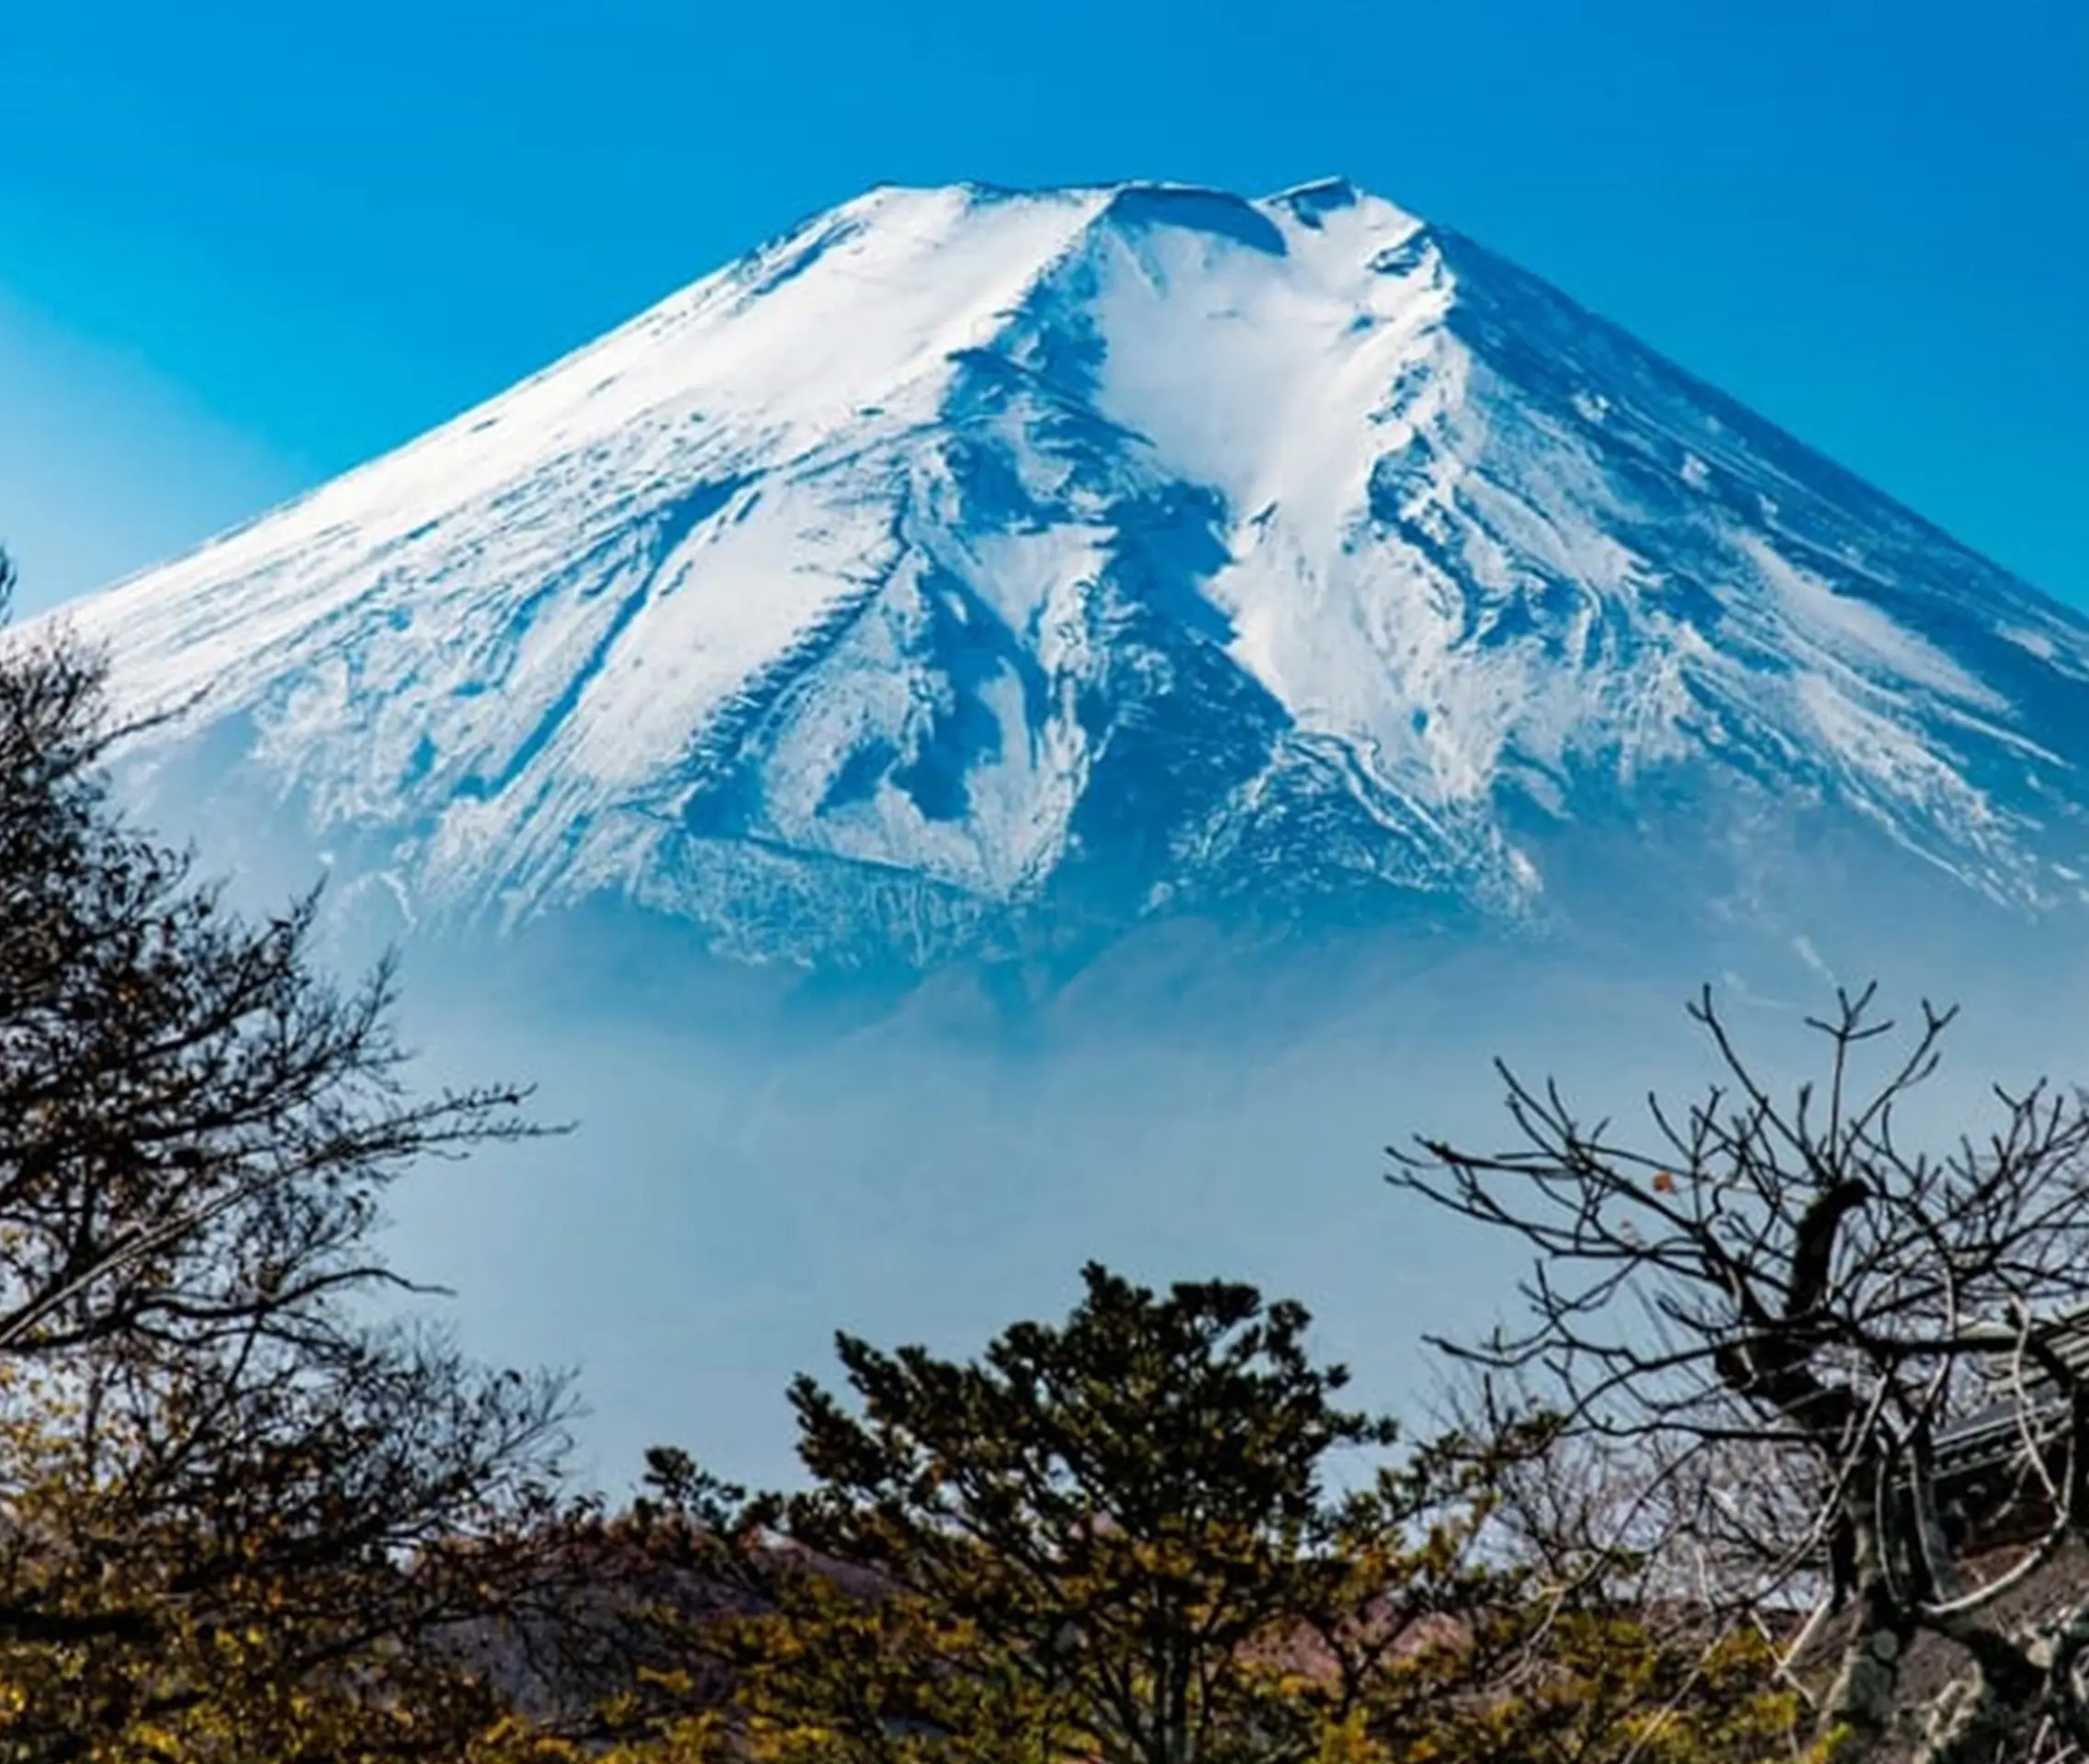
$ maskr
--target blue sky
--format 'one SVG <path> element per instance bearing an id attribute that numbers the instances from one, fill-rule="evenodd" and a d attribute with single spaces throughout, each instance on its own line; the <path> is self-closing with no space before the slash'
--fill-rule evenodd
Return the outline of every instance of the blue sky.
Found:
<path id="1" fill-rule="evenodd" d="M 23 558 L 33 605 L 145 563 L 437 422 L 802 216 L 881 179 L 1041 184 L 1158 175 L 1259 192 L 1336 170 L 1521 260 L 2057 594 L 2089 601 L 2089 9 L 2075 0 L 1440 0 L 1428 6 L 1348 0 L 841 4 L 711 6 L 651 0 L 359 0 L 354 6 L 203 0 L 28 0 L 9 8 L 0 68 L 0 529 Z"/>

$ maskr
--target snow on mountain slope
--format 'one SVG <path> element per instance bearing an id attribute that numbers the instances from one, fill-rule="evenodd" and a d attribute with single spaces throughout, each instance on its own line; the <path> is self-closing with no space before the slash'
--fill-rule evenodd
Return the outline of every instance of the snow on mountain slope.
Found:
<path id="1" fill-rule="evenodd" d="M 1191 910 L 1450 901 L 1513 919 L 1544 913 L 1553 871 L 1596 822 L 1640 836 L 1735 842 L 1767 816 L 1860 828 L 1994 901 L 2033 910 L 2089 900 L 2089 628 L 1517 269 L 1338 181 L 1261 200 L 1155 185 L 1050 193 L 882 189 L 806 224 L 476 411 L 279 512 L 62 614 L 110 652 L 119 698 L 140 708 L 195 701 L 137 762 L 228 803 L 285 806 L 343 861 L 387 879 L 409 913 L 514 920 L 604 893 L 685 917 L 740 955 L 927 959 L 980 941 Z"/>

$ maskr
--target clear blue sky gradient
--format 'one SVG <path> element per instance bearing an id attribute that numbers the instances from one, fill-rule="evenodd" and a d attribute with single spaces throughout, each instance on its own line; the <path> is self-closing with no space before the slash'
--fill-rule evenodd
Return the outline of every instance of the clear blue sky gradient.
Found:
<path id="1" fill-rule="evenodd" d="M 666 4 L 664 0 L 18 0 L 0 23 L 0 525 L 32 573 L 32 605 L 145 563 L 446 417 L 807 214 L 879 181 L 1047 184 L 1164 176 L 1259 193 L 1336 170 L 1523 262 L 2056 594 L 2089 605 L 2089 7 L 2080 0 L 1437 0 L 1436 5 L 1161 0 L 1157 4 Z"/>

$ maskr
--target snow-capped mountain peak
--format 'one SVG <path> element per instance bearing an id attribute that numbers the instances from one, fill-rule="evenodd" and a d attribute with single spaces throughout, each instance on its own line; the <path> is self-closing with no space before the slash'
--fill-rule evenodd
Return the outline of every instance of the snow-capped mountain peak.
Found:
<path id="1" fill-rule="evenodd" d="M 1071 922 L 1119 926 L 1169 909 L 1446 899 L 1511 916 L 1544 911 L 1562 863 L 1594 823 L 1645 830 L 1679 798 L 1703 838 L 1801 815 L 1861 828 L 1995 899 L 2032 908 L 2076 898 L 2089 858 L 2083 820 L 2089 638 L 2082 623 L 1517 269 L 1334 179 L 1258 200 L 1159 184 L 1051 192 L 883 188 L 817 218 L 418 442 L 64 615 L 110 650 L 119 695 L 141 707 L 197 701 L 139 762 L 217 791 L 290 805 L 316 839 L 390 884 L 408 910 L 513 919 L 604 893 L 685 917 L 744 954 L 910 957 Z"/>

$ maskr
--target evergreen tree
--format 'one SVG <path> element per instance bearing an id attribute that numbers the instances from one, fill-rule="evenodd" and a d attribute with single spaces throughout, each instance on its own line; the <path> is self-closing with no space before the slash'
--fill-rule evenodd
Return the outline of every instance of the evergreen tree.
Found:
<path id="1" fill-rule="evenodd" d="M 1081 1300 L 1062 1325 L 1016 1324 L 967 1363 L 837 1338 L 853 1402 L 802 1378 L 792 1388 L 809 1491 L 752 1499 L 704 1476 L 683 1453 L 654 1454 L 654 1494 L 632 1518 L 638 1533 L 749 1600 L 751 1614 L 669 1626 L 677 1645 L 661 1650 L 633 1707 L 649 1713 L 665 1758 L 726 1749 L 784 1764 L 1420 1764 L 1515 1758 L 1532 1764 L 1788 1758 L 1792 1706 L 1768 1685 L 1759 1646 L 1671 1642 L 1605 1600 L 1600 1576 L 1549 1584 L 1488 1544 L 1495 1489 L 1509 1462 L 1544 1450 L 1549 1426 L 1512 1427 L 1483 1449 L 1453 1439 L 1395 1458 L 1393 1423 L 1341 1403 L 1346 1374 L 1309 1354 L 1307 1312 L 1231 1282 L 1181 1283 L 1159 1295 L 1091 1264 Z"/>

